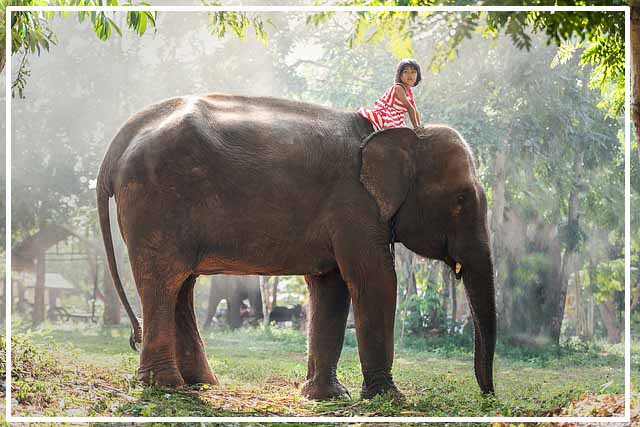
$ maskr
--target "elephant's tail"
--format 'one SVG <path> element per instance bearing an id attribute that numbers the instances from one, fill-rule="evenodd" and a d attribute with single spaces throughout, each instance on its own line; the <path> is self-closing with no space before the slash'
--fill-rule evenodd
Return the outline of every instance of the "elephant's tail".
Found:
<path id="1" fill-rule="evenodd" d="M 113 193 L 103 184 L 103 180 L 99 176 L 97 188 L 97 205 L 99 216 L 100 228 L 102 233 L 105 250 L 108 263 L 113 282 L 120 299 L 129 317 L 132 327 L 132 332 L 129 342 L 132 349 L 138 351 L 136 344 L 141 344 L 142 340 L 142 330 L 140 322 L 133 312 L 124 290 L 118 273 L 111 231 L 109 209 L 109 199 Z"/>

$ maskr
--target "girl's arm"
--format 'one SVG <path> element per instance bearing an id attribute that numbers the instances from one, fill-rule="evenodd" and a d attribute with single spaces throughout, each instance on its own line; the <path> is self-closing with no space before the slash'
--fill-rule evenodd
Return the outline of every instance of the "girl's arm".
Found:
<path id="1" fill-rule="evenodd" d="M 398 85 L 395 88 L 395 95 L 405 107 L 408 111 L 409 116 L 414 128 L 420 126 L 420 117 L 415 107 L 410 103 L 402 86 Z"/>

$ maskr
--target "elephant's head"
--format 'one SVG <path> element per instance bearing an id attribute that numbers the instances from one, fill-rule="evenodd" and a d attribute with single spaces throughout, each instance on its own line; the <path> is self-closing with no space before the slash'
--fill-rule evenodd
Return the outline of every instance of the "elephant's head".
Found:
<path id="1" fill-rule="evenodd" d="M 493 360 L 496 337 L 496 320 L 493 265 L 488 232 L 486 195 L 476 176 L 473 156 L 469 147 L 455 130 L 445 126 L 428 126 L 419 130 L 420 138 L 413 130 L 406 128 L 389 129 L 372 134 L 363 144 L 360 180 L 375 200 L 382 218 L 394 226 L 397 240 L 421 256 L 444 261 L 463 280 L 473 316 L 475 333 L 475 375 L 483 393 L 493 393 Z"/>

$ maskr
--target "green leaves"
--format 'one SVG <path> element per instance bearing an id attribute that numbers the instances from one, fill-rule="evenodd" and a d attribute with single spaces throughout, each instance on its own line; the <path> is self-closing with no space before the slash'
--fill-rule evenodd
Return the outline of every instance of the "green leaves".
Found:
<path id="1" fill-rule="evenodd" d="M 48 51 L 51 45 L 59 42 L 52 30 L 48 27 L 47 22 L 55 17 L 55 12 L 26 11 L 12 12 L 11 21 L 12 54 L 23 53 L 23 58 L 17 76 L 12 85 L 12 97 L 17 90 L 19 98 L 23 98 L 23 93 L 29 73 L 28 68 L 27 54 L 40 54 L 43 49 Z M 79 11 L 76 15 L 79 22 L 84 22 L 88 17 L 96 35 L 102 41 L 108 40 L 112 35 L 112 30 L 122 37 L 122 31 L 113 19 L 109 17 L 107 12 L 85 11 Z M 126 16 L 126 21 L 129 28 L 141 36 L 152 26 L 155 31 L 157 13 L 149 11 L 129 11 Z M 51 3 L 57 6 L 104 6 L 103 0 L 57 0 Z M 43 0 L 13 0 L 10 5 L 21 6 L 46 6 L 50 4 Z M 0 40 L 4 46 L 5 24 L 4 20 L 0 20 Z M 8 1 L 0 0 L 0 11 L 4 17 Z M 3 48 L 0 54 L 0 72 L 4 69 L 5 61 Z M 149 3 L 140 3 L 124 2 L 124 6 L 142 5 L 147 7 Z M 107 0 L 106 5 L 111 6 L 118 6 L 118 0 Z M 68 12 L 59 12 L 60 16 L 66 18 L 71 14 Z M 115 16 L 117 12 L 113 12 L 111 16 Z"/>
<path id="2" fill-rule="evenodd" d="M 554 12 L 526 11 L 444 13 L 422 12 L 365 12 L 354 13 L 353 31 L 347 36 L 347 45 L 351 48 L 361 43 L 387 43 L 396 57 L 413 56 L 413 38 L 421 32 L 434 32 L 439 29 L 449 29 L 448 34 L 435 43 L 435 48 L 429 60 L 429 65 L 433 72 L 439 72 L 449 61 L 453 60 L 462 41 L 470 38 L 476 32 L 495 39 L 502 33 L 519 49 L 532 49 L 531 34 L 544 33 L 547 43 L 563 47 L 563 54 L 557 61 L 567 60 L 570 52 L 567 47 L 578 41 L 587 48 L 582 53 L 581 63 L 593 66 L 593 73 L 589 87 L 600 89 L 603 99 L 600 105 L 612 117 L 621 116 L 624 103 L 624 14 L 620 12 L 592 11 Z M 354 4 L 369 6 L 393 5 L 398 6 L 420 6 L 457 4 L 461 2 L 442 0 L 401 0 L 389 1 L 373 0 L 361 1 Z M 517 0 L 506 2 L 502 0 L 485 0 L 483 6 L 521 6 L 574 4 L 574 2 Z M 332 14 L 321 12 L 307 19 L 308 23 L 319 26 L 331 18 Z M 623 0 L 615 0 L 606 4 L 625 5 Z"/>
<path id="3" fill-rule="evenodd" d="M 229 30 L 233 32 L 238 39 L 245 40 L 247 35 L 247 31 L 250 27 L 254 27 L 254 32 L 256 39 L 267 45 L 267 34 L 265 28 L 265 23 L 273 25 L 270 19 L 264 20 L 260 17 L 256 15 L 251 15 L 243 12 L 221 11 L 216 11 L 209 13 L 211 29 L 211 33 L 219 38 L 224 38 Z M 220 6 L 221 4 L 215 0 L 209 3 L 203 2 L 204 5 L 213 6 Z"/>
<path id="4" fill-rule="evenodd" d="M 594 284 L 592 284 L 595 298 L 597 302 L 603 302 L 609 300 L 617 293 L 624 292 L 624 258 L 621 258 L 599 263 L 596 269 L 596 279 Z"/>
<path id="5" fill-rule="evenodd" d="M 100 40 L 104 41 L 108 40 L 111 36 L 111 27 L 110 20 L 106 17 L 104 13 L 92 13 L 91 15 L 93 26 L 94 31 Z"/>
<path id="6" fill-rule="evenodd" d="M 47 20 L 44 13 L 27 11 L 13 12 L 11 18 L 11 44 L 12 54 L 22 53 L 22 59 L 14 81 L 12 83 L 12 97 L 17 90 L 19 96 L 23 98 L 23 92 L 26 85 L 26 79 L 29 75 L 27 54 L 36 54 L 40 55 L 43 49 L 48 51 L 51 45 L 57 43 L 57 39 L 51 30 L 47 25 Z M 37 6 L 47 4 L 39 0 L 18 0 L 12 2 L 12 5 L 21 6 Z M 2 18 L 0 31 L 2 35 L 1 39 L 3 47 L 5 40 L 5 22 Z M 3 18 L 9 2 L 5 0 L 0 1 L 0 7 Z M 0 71 L 5 68 L 4 47 L 1 52 Z"/>
<path id="7" fill-rule="evenodd" d="M 622 115 L 624 111 L 624 98 L 625 94 L 624 79 L 624 67 L 625 63 L 624 50 L 624 43 L 622 39 L 614 35 L 604 34 L 598 37 L 595 42 L 586 48 L 581 56 L 580 63 L 584 65 L 589 65 L 593 66 L 593 70 L 591 79 L 588 86 L 593 89 L 600 89 L 602 100 L 599 106 L 606 111 L 610 117 L 616 117 Z"/>
<path id="8" fill-rule="evenodd" d="M 100 40 L 105 41 L 111 37 L 111 30 L 113 29 L 117 32 L 119 36 L 122 36 L 122 31 L 113 19 L 109 18 L 106 12 L 95 12 L 79 11 L 78 16 L 79 22 L 83 22 L 87 16 L 89 16 L 96 34 Z M 156 25 L 157 12 L 147 11 L 129 11 L 126 15 L 127 27 L 141 36 L 144 35 L 149 25 L 155 29 Z M 103 0 L 69 0 L 65 2 L 73 6 L 103 6 Z M 142 2 L 136 4 L 130 1 L 121 4 L 124 6 L 150 6 L 150 3 Z M 118 6 L 118 0 L 107 0 L 107 6 Z"/>
<path id="9" fill-rule="evenodd" d="M 57 41 L 54 34 L 48 27 L 45 19 L 41 13 L 24 11 L 25 12 L 12 12 L 11 21 L 12 53 L 23 51 L 40 54 L 41 49 L 49 50 L 50 44 L 55 44 Z M 20 1 L 21 5 L 35 5 L 36 2 L 26 1 Z M 2 14 L 5 15 L 6 3 L 2 5 Z M 5 29 L 2 27 L 2 34 L 5 35 Z"/>
<path id="10" fill-rule="evenodd" d="M 79 23 L 84 21 L 88 16 L 90 18 L 94 31 L 101 41 L 108 40 L 111 36 L 113 28 L 121 37 L 123 32 L 112 18 L 108 17 L 107 12 L 83 11 L 77 13 Z M 126 15 L 127 26 L 140 36 L 144 35 L 149 26 L 156 28 L 157 12 L 147 11 L 129 11 Z M 106 3 L 102 0 L 57 0 L 57 4 L 63 6 L 119 6 L 118 0 L 107 0 Z M 150 6 L 151 4 L 147 2 L 143 2 L 135 3 L 131 1 L 125 1 L 121 6 Z M 110 16 L 114 16 L 118 12 L 113 12 Z M 68 17 L 68 14 L 63 15 Z"/>
<path id="11" fill-rule="evenodd" d="M 588 237 L 578 222 L 569 221 L 559 227 L 559 235 L 560 241 L 564 243 L 565 247 L 570 251 L 575 252 L 581 250 L 584 243 Z"/>
<path id="12" fill-rule="evenodd" d="M 155 31 L 156 27 L 157 12 L 146 11 L 140 12 L 135 12 L 127 12 L 127 19 L 126 19 L 128 27 L 133 30 L 139 35 L 142 36 L 146 31 L 148 25 L 151 25 Z M 146 6 L 151 4 L 144 2 L 139 4 Z M 133 4 L 131 2 L 123 3 L 128 6 Z M 119 34 L 121 32 L 118 30 Z"/>

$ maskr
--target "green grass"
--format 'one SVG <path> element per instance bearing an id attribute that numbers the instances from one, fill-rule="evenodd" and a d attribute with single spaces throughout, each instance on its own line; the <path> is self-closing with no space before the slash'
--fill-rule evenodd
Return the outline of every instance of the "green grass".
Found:
<path id="1" fill-rule="evenodd" d="M 74 416 L 369 416 L 547 416 L 561 413 L 572 402 L 587 394 L 623 394 L 623 347 L 573 344 L 544 350 L 532 351 L 499 343 L 496 353 L 495 370 L 496 398 L 485 398 L 480 392 L 473 373 L 473 350 L 470 340 L 404 338 L 396 347 L 394 379 L 407 398 L 406 404 L 396 405 L 387 396 L 369 400 L 358 400 L 362 377 L 353 331 L 348 331 L 338 371 L 338 378 L 350 391 L 354 399 L 315 402 L 302 398 L 297 389 L 306 372 L 306 338 L 297 331 L 249 329 L 234 332 L 215 330 L 202 333 L 211 365 L 222 384 L 218 387 L 199 387 L 177 392 L 155 388 L 145 388 L 134 379 L 139 356 L 128 348 L 129 329 L 123 328 L 108 329 L 95 326 L 56 325 L 54 329 L 42 329 L 36 332 L 17 333 L 14 339 L 14 351 L 13 396 L 18 402 L 12 413 L 21 415 Z M 634 379 L 639 375 L 635 363 Z"/>

